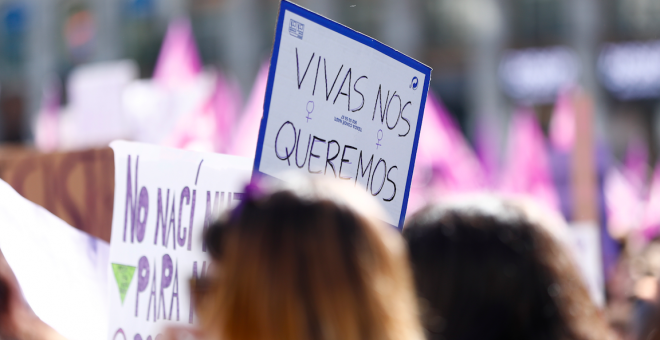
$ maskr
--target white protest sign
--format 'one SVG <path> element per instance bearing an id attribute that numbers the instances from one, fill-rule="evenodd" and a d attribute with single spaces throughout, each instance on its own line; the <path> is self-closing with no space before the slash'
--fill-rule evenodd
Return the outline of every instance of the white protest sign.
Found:
<path id="1" fill-rule="evenodd" d="M 575 256 L 578 267 L 585 281 L 585 284 L 594 303 L 601 308 L 605 306 L 605 286 L 603 274 L 603 266 L 601 254 L 600 237 L 600 233 L 598 225 L 590 223 L 577 222 L 579 223 L 573 223 L 569 229 L 574 244 Z"/>
<path id="2" fill-rule="evenodd" d="M 306 173 L 336 177 L 363 186 L 385 206 L 383 221 L 401 228 L 404 220 L 423 112 L 430 79 L 430 68 L 364 35 L 289 2 L 282 0 L 279 16 L 255 160 L 255 175 L 267 175 L 279 178 L 282 173 L 293 170 Z"/>
<path id="3" fill-rule="evenodd" d="M 217 154 L 187 151 L 129 142 L 118 141 L 111 144 L 115 157 L 115 193 L 108 279 L 109 283 L 109 339 L 117 340 L 132 339 L 155 340 L 165 324 L 191 325 L 196 320 L 190 294 L 189 278 L 203 276 L 210 264 L 202 239 L 203 232 L 218 214 L 230 207 L 243 198 L 242 190 L 251 177 L 252 160 L 247 158 Z"/>

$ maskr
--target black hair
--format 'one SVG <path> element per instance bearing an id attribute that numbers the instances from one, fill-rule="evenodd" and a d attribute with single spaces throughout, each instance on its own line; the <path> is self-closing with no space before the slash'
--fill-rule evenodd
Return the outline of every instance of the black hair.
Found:
<path id="1" fill-rule="evenodd" d="M 597 327 L 603 323 L 595 322 L 593 336 L 584 336 L 574 321 L 596 316 L 595 309 L 568 255 L 552 236 L 525 218 L 522 212 L 512 207 L 505 209 L 506 218 L 474 210 L 444 210 L 438 207 L 429 207 L 414 216 L 404 229 L 403 234 L 409 245 L 411 260 L 422 312 L 423 322 L 428 339 L 484 340 L 489 339 L 596 339 L 606 331 Z"/>

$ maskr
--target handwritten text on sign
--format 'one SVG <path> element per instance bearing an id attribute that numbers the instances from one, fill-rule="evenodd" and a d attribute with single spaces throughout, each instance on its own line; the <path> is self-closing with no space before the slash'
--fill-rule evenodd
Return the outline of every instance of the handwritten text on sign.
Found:
<path id="1" fill-rule="evenodd" d="M 110 308 L 109 339 L 155 339 L 166 323 L 192 324 L 196 321 L 188 284 L 190 278 L 204 276 L 210 264 L 202 238 L 202 234 L 219 214 L 243 198 L 242 188 L 249 181 L 253 160 L 241 157 L 185 151 L 129 142 L 112 142 L 115 158 L 115 194 L 111 240 L 109 278 L 109 304 Z"/>
<path id="2" fill-rule="evenodd" d="M 331 176 L 360 185 L 383 203 L 388 214 L 382 218 L 391 225 L 400 225 L 411 168 L 411 161 L 417 141 L 418 124 L 426 95 L 430 69 L 403 55 L 351 30 L 313 14 L 283 0 L 281 12 L 279 36 L 276 42 L 270 76 L 272 80 L 268 90 L 265 110 L 268 118 L 262 121 L 262 132 L 254 170 L 276 177 L 283 172 L 294 170 L 316 175 Z"/>

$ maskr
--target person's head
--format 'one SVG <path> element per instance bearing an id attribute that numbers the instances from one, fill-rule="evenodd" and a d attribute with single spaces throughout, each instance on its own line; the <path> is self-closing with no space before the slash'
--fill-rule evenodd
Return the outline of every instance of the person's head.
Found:
<path id="1" fill-rule="evenodd" d="M 604 322 L 599 316 L 577 271 L 570 253 L 552 234 L 551 228 L 543 227 L 517 203 L 488 197 L 453 205 L 441 205 L 429 206 L 414 215 L 405 226 L 403 233 L 408 243 L 425 328 L 429 339 L 510 339 L 607 339 L 609 334 Z"/>
<path id="2" fill-rule="evenodd" d="M 391 340 L 406 339 L 418 340 L 424 336 L 418 320 L 416 300 L 404 241 L 393 228 L 383 225 L 355 208 L 373 202 L 359 193 L 351 192 L 348 196 L 335 185 L 308 181 L 303 184 L 262 194 L 249 190 L 247 196 L 235 210 L 210 227 L 204 239 L 213 259 L 214 268 L 206 291 L 196 304 L 202 328 L 214 337 L 230 340 L 351 340 L 375 339 Z"/>

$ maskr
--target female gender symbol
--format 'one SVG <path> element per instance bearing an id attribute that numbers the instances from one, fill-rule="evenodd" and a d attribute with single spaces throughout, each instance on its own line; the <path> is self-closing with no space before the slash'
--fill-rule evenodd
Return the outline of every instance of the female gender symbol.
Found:
<path id="1" fill-rule="evenodd" d="M 380 142 L 383 138 L 383 133 L 382 129 L 379 129 L 377 133 L 377 137 L 378 141 L 376 144 L 377 146 L 377 150 L 379 146 L 383 146 L 380 143 Z"/>
<path id="2" fill-rule="evenodd" d="M 311 119 L 313 118 L 309 117 L 309 115 L 313 112 L 314 108 L 314 103 L 313 101 L 309 101 L 306 106 L 306 110 L 308 114 L 306 118 L 307 118 L 307 122 Z M 311 105 L 311 110 L 310 107 L 310 103 Z"/>

